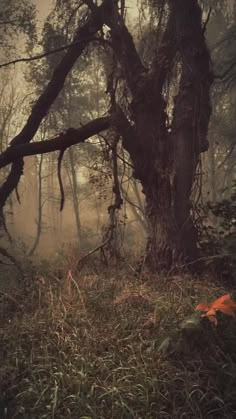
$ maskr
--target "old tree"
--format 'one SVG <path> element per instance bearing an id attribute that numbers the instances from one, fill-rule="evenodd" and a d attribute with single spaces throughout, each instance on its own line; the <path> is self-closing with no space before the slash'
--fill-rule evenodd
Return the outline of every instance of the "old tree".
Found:
<path id="1" fill-rule="evenodd" d="M 155 19 L 159 22 L 153 27 L 156 32 L 155 43 L 149 60 L 144 61 L 126 24 L 125 15 L 125 1 L 105 0 L 98 2 L 91 0 L 78 1 L 77 9 L 82 15 L 72 43 L 66 46 L 64 55 L 54 71 L 48 85 L 36 101 L 22 130 L 11 142 L 9 147 L 0 155 L 0 168 L 11 164 L 11 169 L 0 189 L 0 205 L 2 214 L 6 201 L 12 192 L 16 189 L 24 168 L 24 156 L 50 152 L 57 150 L 62 151 L 103 131 L 110 131 L 121 139 L 123 148 L 128 152 L 134 168 L 133 176 L 140 181 L 146 202 L 146 214 L 148 222 L 149 234 L 146 251 L 146 261 L 152 269 L 168 268 L 180 262 L 191 262 L 197 258 L 197 233 L 192 220 L 191 193 L 200 156 L 208 147 L 207 135 L 209 118 L 211 113 L 210 96 L 210 88 L 213 80 L 210 57 L 204 37 L 205 28 L 202 18 L 202 12 L 197 0 L 170 0 L 153 2 L 158 11 Z M 81 127 L 74 127 L 47 141 L 31 143 L 41 123 L 60 92 L 75 63 L 86 50 L 88 52 L 98 47 L 104 49 L 103 54 L 108 57 L 106 62 L 107 86 L 106 93 L 110 98 L 110 105 L 106 116 L 96 119 Z M 168 88 L 175 77 L 175 89 L 168 95 Z"/>

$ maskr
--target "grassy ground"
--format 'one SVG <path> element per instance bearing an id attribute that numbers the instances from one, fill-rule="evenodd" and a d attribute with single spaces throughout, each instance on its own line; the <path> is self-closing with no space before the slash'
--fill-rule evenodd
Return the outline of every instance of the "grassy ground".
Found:
<path id="1" fill-rule="evenodd" d="M 101 419 L 147 419 L 151 418 L 176 419 L 211 419 L 232 419 L 236 417 L 236 335 L 232 334 L 229 344 L 220 332 L 214 332 L 205 344 L 197 346 L 189 353 L 160 354 L 157 349 L 161 341 L 187 316 L 193 313 L 197 303 L 206 300 L 212 300 L 224 294 L 225 290 L 210 279 L 185 277 L 160 278 L 144 274 L 139 280 L 123 269 L 96 273 L 87 271 L 71 277 L 65 273 L 60 280 L 53 274 L 37 277 L 28 293 L 0 293 L 0 314 L 2 323 L 0 331 L 1 358 L 0 369 L 0 417 L 30 419 L 48 418 Z M 236 329 L 234 320 L 227 319 L 232 330 Z"/>

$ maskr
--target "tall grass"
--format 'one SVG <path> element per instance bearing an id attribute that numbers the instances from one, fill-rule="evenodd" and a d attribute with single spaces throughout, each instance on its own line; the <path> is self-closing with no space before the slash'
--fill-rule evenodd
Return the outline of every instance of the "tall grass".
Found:
<path id="1" fill-rule="evenodd" d="M 0 313 L 2 326 L 0 332 L 1 357 L 0 370 L 0 418 L 41 419 L 45 418 L 104 419 L 147 419 L 151 418 L 170 419 L 211 419 L 232 419 L 236 417 L 236 333 L 231 336 L 230 344 L 225 345 L 225 340 L 219 332 L 214 332 L 206 345 L 198 346 L 188 354 L 160 354 L 157 349 L 161 341 L 187 316 L 193 313 L 197 302 L 211 300 L 225 293 L 224 289 L 209 279 L 199 279 L 188 277 L 159 278 L 149 275 L 138 279 L 124 271 L 109 270 L 97 273 L 88 271 L 74 276 L 66 273 L 61 280 L 52 274 L 35 279 L 28 293 L 0 294 Z"/>

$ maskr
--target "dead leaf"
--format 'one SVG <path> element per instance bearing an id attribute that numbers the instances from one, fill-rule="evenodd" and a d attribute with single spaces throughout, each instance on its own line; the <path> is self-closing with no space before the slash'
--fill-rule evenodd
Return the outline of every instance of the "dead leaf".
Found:
<path id="1" fill-rule="evenodd" d="M 202 314 L 201 317 L 206 317 L 212 322 L 216 325 L 217 325 L 217 321 L 216 316 L 217 311 L 220 311 L 225 314 L 230 316 L 235 317 L 236 303 L 236 302 L 232 300 L 230 294 L 227 294 L 222 296 L 216 300 L 212 303 L 204 302 L 197 305 L 196 310 L 205 312 L 205 314 Z"/>

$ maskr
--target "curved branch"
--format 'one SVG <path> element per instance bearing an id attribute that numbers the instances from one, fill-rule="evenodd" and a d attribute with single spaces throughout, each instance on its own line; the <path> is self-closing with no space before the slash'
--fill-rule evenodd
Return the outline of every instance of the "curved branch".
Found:
<path id="1" fill-rule="evenodd" d="M 30 115 L 22 131 L 11 141 L 11 145 L 27 144 L 31 141 L 38 129 L 40 124 L 54 102 L 64 85 L 66 78 L 73 66 L 84 50 L 88 43 L 88 38 L 92 37 L 98 30 L 102 28 L 104 21 L 104 14 L 109 0 L 104 0 L 103 4 L 97 8 L 96 14 L 92 14 L 83 27 L 79 28 L 74 38 L 73 42 L 79 42 L 67 51 L 59 64 L 54 71 L 52 77 L 43 93 L 40 96 L 33 107 Z M 23 161 L 20 159 L 13 163 L 9 176 L 0 189 L 0 211 L 3 207 L 8 197 L 16 187 L 23 171 Z"/>
<path id="2" fill-rule="evenodd" d="M 124 75 L 130 90 L 135 97 L 137 94 L 137 89 L 139 84 L 143 85 L 143 79 L 147 72 L 136 49 L 133 38 L 128 29 L 124 23 L 120 15 L 118 10 L 118 6 L 116 1 L 111 1 L 109 10 L 105 17 L 105 23 L 109 26 L 111 35 L 111 39 L 114 51 L 122 67 Z"/>
<path id="3" fill-rule="evenodd" d="M 6 62 L 2 64 L 0 64 L 0 69 L 11 65 L 23 62 L 27 62 L 26 63 L 44 58 L 53 54 L 56 53 L 63 51 L 76 45 L 80 42 L 78 41 L 71 43 L 57 48 L 52 50 L 47 51 L 43 53 L 39 54 L 29 57 L 24 57 L 15 59 L 11 61 Z"/>
<path id="4" fill-rule="evenodd" d="M 76 41 L 60 47 L 45 52 L 40 54 L 34 55 L 36 56 L 18 58 L 11 61 L 6 62 L 2 64 L 0 64 L 0 69 L 14 64 L 21 63 L 26 63 L 38 60 L 45 58 L 49 56 L 65 50 L 77 45 L 81 41 Z M 87 40 L 91 42 L 92 41 L 94 41 L 108 46 L 111 47 L 112 45 L 109 41 L 101 38 L 94 37 L 92 38 L 89 36 Z"/>
<path id="5" fill-rule="evenodd" d="M 109 116 L 106 117 L 98 118 L 92 121 L 78 129 L 72 128 L 69 129 L 50 140 L 39 141 L 34 143 L 28 144 L 16 145 L 12 145 L 4 152 L 0 156 L 0 169 L 13 162 L 17 159 L 21 159 L 26 156 L 29 156 L 39 154 L 43 154 L 59 150 L 65 150 L 71 146 L 83 142 L 87 139 L 110 127 L 112 118 Z M 23 165 L 22 168 L 23 171 Z"/>
<path id="6" fill-rule="evenodd" d="M 61 171 L 61 167 L 64 154 L 65 150 L 66 149 L 62 149 L 59 154 L 58 161 L 58 166 L 57 170 L 59 186 L 60 190 L 61 198 L 60 207 L 60 211 L 62 211 L 64 207 L 65 197 L 64 189 L 62 180 Z"/>

